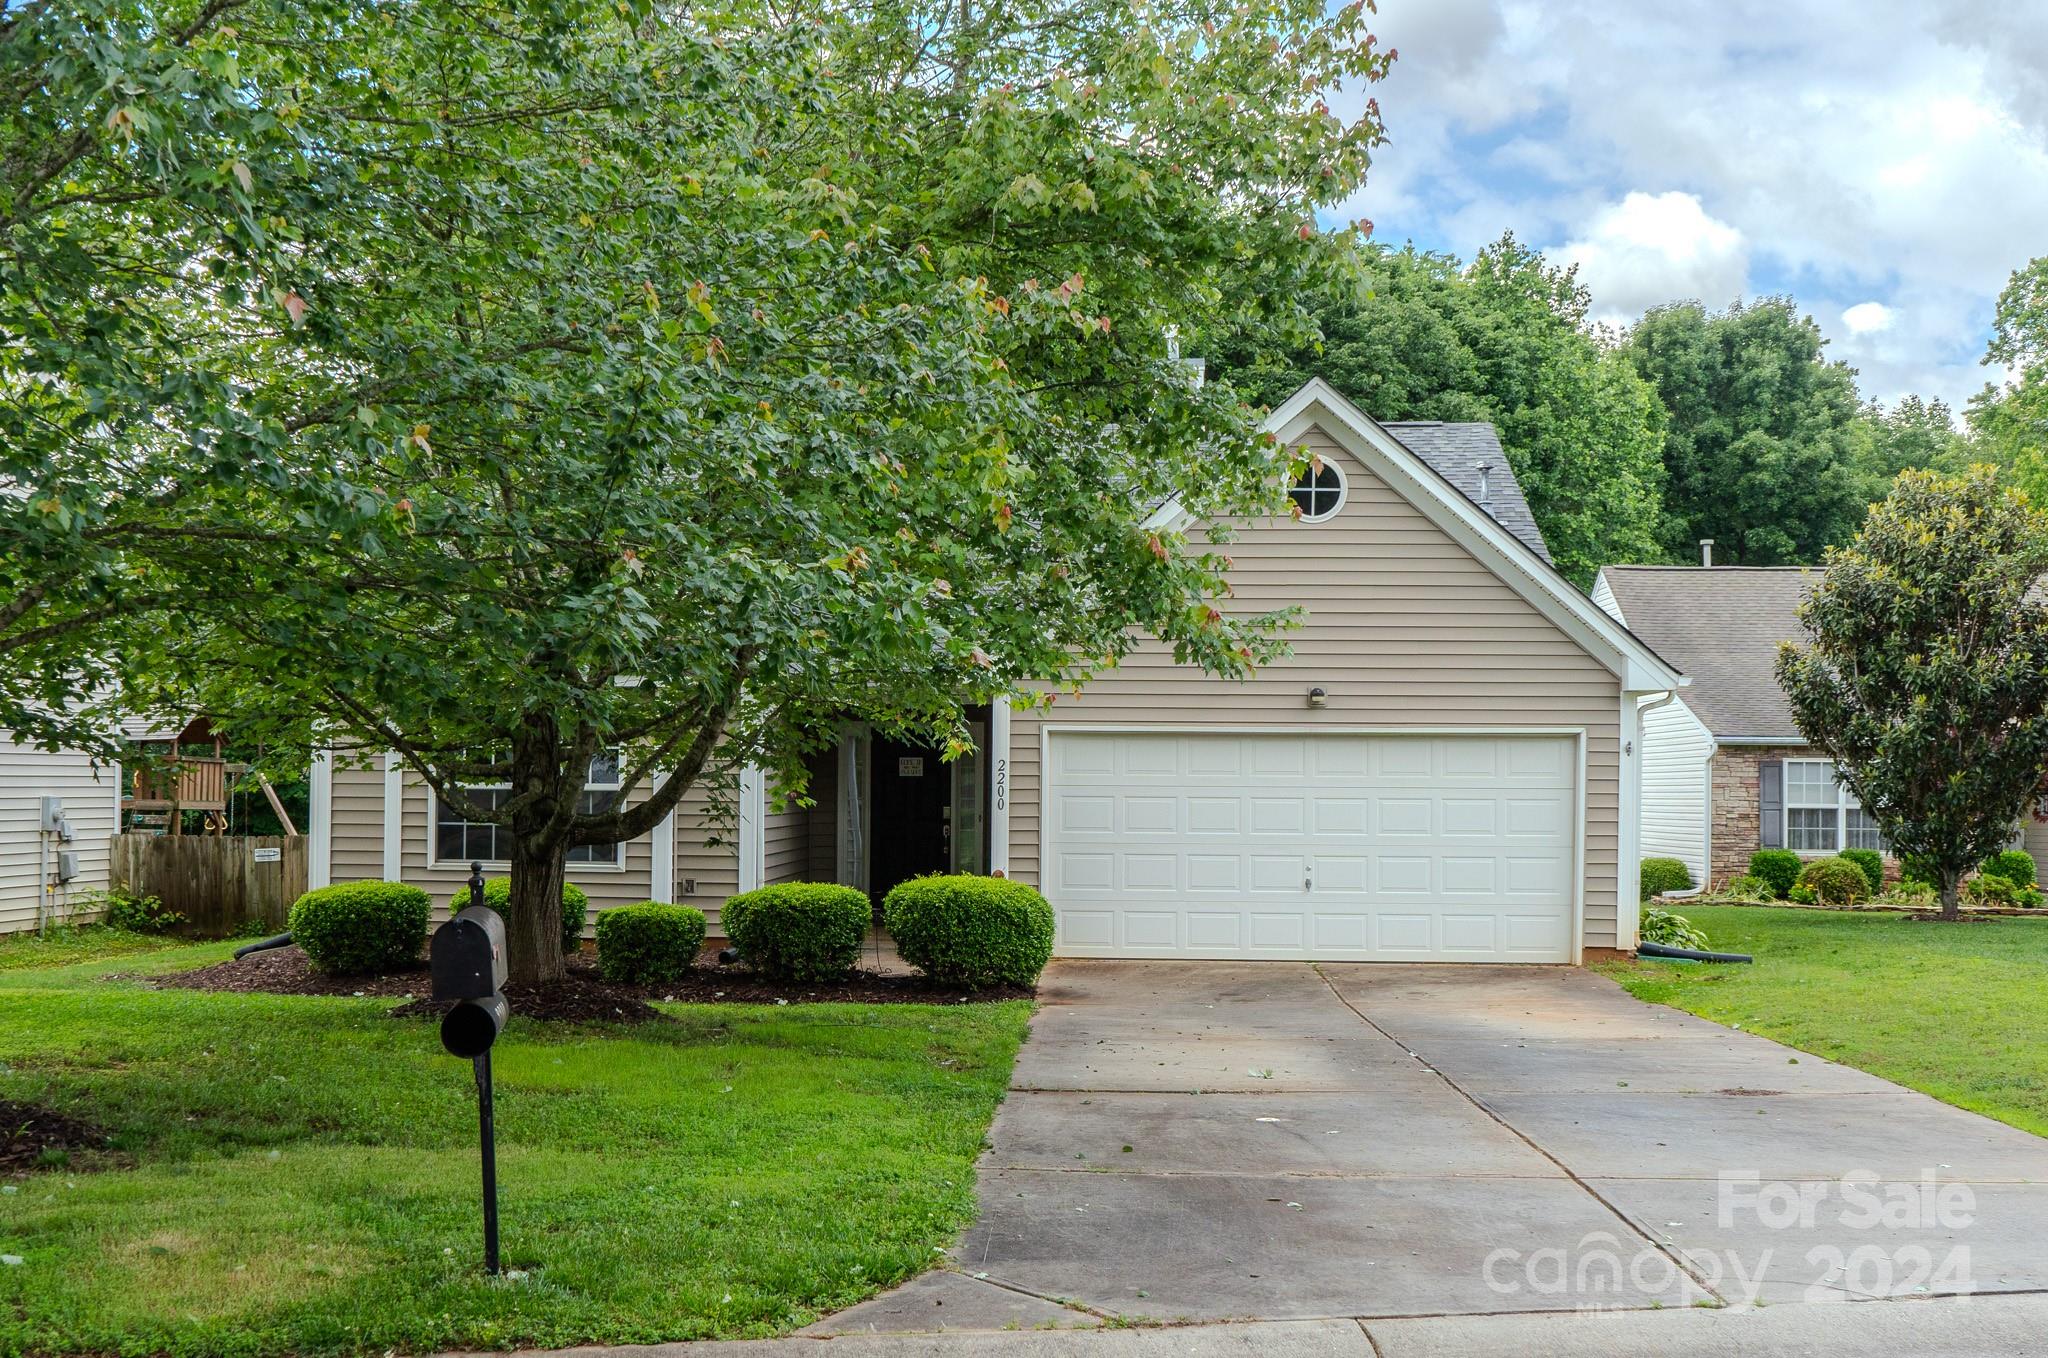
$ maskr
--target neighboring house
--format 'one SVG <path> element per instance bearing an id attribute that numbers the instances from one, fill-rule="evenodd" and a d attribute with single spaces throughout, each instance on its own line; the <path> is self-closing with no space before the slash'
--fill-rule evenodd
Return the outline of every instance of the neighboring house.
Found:
<path id="1" fill-rule="evenodd" d="M 118 768 L 105 765 L 95 769 L 89 756 L 72 750 L 46 751 L 0 739 L 0 933 L 17 932 L 71 920 L 86 906 L 85 895 L 108 886 L 109 838 L 118 830 L 121 780 Z M 47 799 L 55 799 L 57 829 L 46 813 Z"/>
<path id="2" fill-rule="evenodd" d="M 1237 605 L 1254 612 L 1300 604 L 1307 614 L 1288 655 L 1244 682 L 1210 678 L 1149 643 L 1081 694 L 1033 707 L 1017 697 L 972 714 L 979 751 L 954 763 L 852 724 L 812 772 L 813 806 L 772 814 L 759 776 L 742 775 L 736 842 L 712 846 L 697 795 L 652 835 L 569 867 L 598 907 L 650 897 L 691 901 L 712 914 L 733 890 L 790 879 L 840 880 L 879 893 L 919 871 L 1000 872 L 1041 887 L 1059 915 L 1058 953 L 1073 956 L 1562 963 L 1635 943 L 1636 779 L 1639 702 L 1676 689 L 1681 674 L 1555 571 L 1490 426 L 1429 423 L 1379 425 L 1319 380 L 1273 411 L 1266 428 L 1323 459 L 1292 491 L 1303 514 L 1242 524 L 1229 549 Z M 496 831 L 451 820 L 415 777 L 381 754 L 366 769 L 317 760 L 312 788 L 311 871 L 314 882 L 385 877 L 420 882 L 445 904 L 475 857 L 503 860 Z M 1184 520 L 1172 502 L 1154 512 L 1159 524 Z M 594 767 L 594 796 L 612 768 Z"/>

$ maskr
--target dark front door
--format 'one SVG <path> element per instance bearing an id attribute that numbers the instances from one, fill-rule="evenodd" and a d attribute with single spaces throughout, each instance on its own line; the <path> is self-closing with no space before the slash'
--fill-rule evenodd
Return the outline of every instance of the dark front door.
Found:
<path id="1" fill-rule="evenodd" d="M 895 884 L 919 874 L 950 871 L 948 831 L 951 773 L 935 749 L 904 744 L 877 736 L 872 744 L 871 893 L 877 904 Z"/>

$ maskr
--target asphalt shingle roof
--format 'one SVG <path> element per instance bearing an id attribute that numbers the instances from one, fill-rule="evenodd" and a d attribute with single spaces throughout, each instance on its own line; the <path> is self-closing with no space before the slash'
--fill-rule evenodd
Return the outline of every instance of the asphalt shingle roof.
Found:
<path id="1" fill-rule="evenodd" d="M 1795 612 L 1807 592 L 1820 582 L 1818 568 L 1607 566 L 1601 572 L 1629 630 L 1692 679 L 1679 696 L 1716 738 L 1769 738 L 1804 744 L 1773 670 L 1779 642 L 1802 639 Z"/>
<path id="2" fill-rule="evenodd" d="M 1549 564 L 1552 559 L 1492 425 L 1484 422 L 1387 421 L 1381 426 Z M 1480 467 L 1488 467 L 1486 495 L 1480 493 Z"/>

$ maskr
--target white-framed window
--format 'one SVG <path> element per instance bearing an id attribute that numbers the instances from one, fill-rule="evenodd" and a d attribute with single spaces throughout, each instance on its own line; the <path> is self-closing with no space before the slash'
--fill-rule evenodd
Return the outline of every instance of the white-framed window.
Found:
<path id="1" fill-rule="evenodd" d="M 433 813 L 430 831 L 431 859 L 437 864 L 461 864 L 479 860 L 489 864 L 509 863 L 510 831 L 495 824 L 464 820 L 436 794 L 432 795 Z M 592 757 L 578 811 L 596 815 L 609 810 L 617 798 L 621 774 L 617 756 L 604 752 Z M 624 844 L 576 846 L 568 851 L 566 861 L 571 865 L 622 866 Z M 502 784 L 464 785 L 468 798 L 493 811 L 509 797 L 509 785 Z"/>
<path id="2" fill-rule="evenodd" d="M 1342 507 L 1346 498 L 1347 487 L 1343 474 L 1333 460 L 1319 458 L 1311 461 L 1290 489 L 1290 497 L 1299 510 L 1301 522 L 1321 522 L 1334 516 Z"/>
<path id="3" fill-rule="evenodd" d="M 1882 852 L 1886 849 L 1876 822 L 1862 808 L 1854 793 L 1836 779 L 1831 760 L 1784 760 L 1784 844 L 1793 851 L 1808 853 L 1836 853 L 1845 848 L 1868 848 Z"/>

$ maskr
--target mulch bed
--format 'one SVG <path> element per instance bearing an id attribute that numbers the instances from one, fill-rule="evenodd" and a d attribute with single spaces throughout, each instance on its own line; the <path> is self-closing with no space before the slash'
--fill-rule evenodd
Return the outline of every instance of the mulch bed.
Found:
<path id="1" fill-rule="evenodd" d="M 568 976 L 561 982 L 541 989 L 511 983 L 504 992 L 514 1016 L 555 1021 L 643 1022 L 665 1017 L 647 1001 L 768 1004 L 825 1003 L 969 1003 L 1031 998 L 1032 988 L 1009 986 L 973 991 L 933 985 L 919 976 L 858 971 L 841 980 L 825 983 L 783 983 L 761 977 L 743 965 L 718 966 L 715 949 L 708 948 L 691 974 L 674 982 L 640 987 L 604 981 L 588 951 L 567 958 Z M 409 1001 L 390 1011 L 398 1017 L 441 1016 L 450 1005 L 429 999 L 430 979 L 424 960 L 418 968 L 375 976 L 330 977 L 315 970 L 303 950 L 292 945 L 158 979 L 162 988 L 325 996 L 392 997 Z"/>
<path id="2" fill-rule="evenodd" d="M 105 1151 L 109 1139 L 104 1131 L 86 1122 L 34 1105 L 0 1099 L 0 1175 L 14 1175 L 37 1169 L 61 1166 L 67 1162 L 71 1151 Z M 51 1157 L 53 1151 L 63 1155 Z"/>

